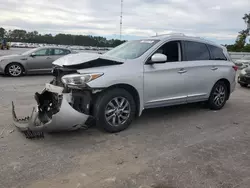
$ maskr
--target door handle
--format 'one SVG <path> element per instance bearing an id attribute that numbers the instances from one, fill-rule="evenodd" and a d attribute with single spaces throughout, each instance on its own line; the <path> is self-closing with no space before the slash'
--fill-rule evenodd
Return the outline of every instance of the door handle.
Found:
<path id="1" fill-rule="evenodd" d="M 186 73 L 188 71 L 184 69 L 181 69 L 177 72 L 181 74 L 183 73 Z"/>
<path id="2" fill-rule="evenodd" d="M 219 68 L 217 67 L 212 67 L 211 70 L 217 70 Z"/>

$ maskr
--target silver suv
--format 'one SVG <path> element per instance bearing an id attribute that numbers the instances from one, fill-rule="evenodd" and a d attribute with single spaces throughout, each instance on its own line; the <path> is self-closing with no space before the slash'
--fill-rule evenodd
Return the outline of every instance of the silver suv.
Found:
<path id="1" fill-rule="evenodd" d="M 144 109 L 206 101 L 209 107 L 214 110 L 218 110 L 223 107 L 235 88 L 236 83 L 235 79 L 237 68 L 230 58 L 225 47 L 221 46 L 209 41 L 200 38 L 187 36 L 180 34 L 172 34 L 153 37 L 141 40 L 136 40 L 127 42 L 101 55 L 84 53 L 74 54 L 65 56 L 55 61 L 53 72 L 54 78 L 50 84 L 46 84 L 44 91 L 40 94 L 36 93 L 35 97 L 38 103 L 30 118 L 25 121 L 20 121 L 16 116 L 13 104 L 13 115 L 15 124 L 25 130 L 53 131 L 64 130 L 72 130 L 81 128 L 91 116 L 98 126 L 109 132 L 117 132 L 126 129 L 131 123 L 136 116 L 140 116 Z"/>

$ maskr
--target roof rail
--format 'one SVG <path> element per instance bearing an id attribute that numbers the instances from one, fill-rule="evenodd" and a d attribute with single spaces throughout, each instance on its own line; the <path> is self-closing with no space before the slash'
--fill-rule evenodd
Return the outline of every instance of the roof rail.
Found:
<path id="1" fill-rule="evenodd" d="M 151 36 L 153 37 L 166 36 L 174 36 L 172 35 L 181 36 L 186 36 L 182 33 L 169 33 L 167 34 L 159 34 L 161 35 L 156 34 L 155 36 Z"/>

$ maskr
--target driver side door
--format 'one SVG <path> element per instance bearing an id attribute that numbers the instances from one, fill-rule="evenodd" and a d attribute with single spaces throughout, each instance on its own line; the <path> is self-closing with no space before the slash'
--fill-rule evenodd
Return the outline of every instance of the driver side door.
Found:
<path id="1" fill-rule="evenodd" d="M 51 70 L 53 59 L 53 49 L 47 48 L 43 49 L 40 49 L 35 52 L 34 51 L 34 56 L 30 56 L 27 61 L 27 65 L 29 73 L 30 72 L 49 72 Z"/>
<path id="2" fill-rule="evenodd" d="M 145 108 L 151 108 L 178 104 L 182 104 L 187 103 L 188 90 L 187 88 L 189 84 L 187 83 L 188 81 L 187 71 L 185 65 L 182 60 L 182 43 L 179 41 L 170 41 L 163 45 L 153 53 L 149 59 L 150 60 L 153 54 L 157 53 L 161 53 L 167 56 L 167 61 L 162 63 L 146 64 L 144 66 L 144 104 Z"/>

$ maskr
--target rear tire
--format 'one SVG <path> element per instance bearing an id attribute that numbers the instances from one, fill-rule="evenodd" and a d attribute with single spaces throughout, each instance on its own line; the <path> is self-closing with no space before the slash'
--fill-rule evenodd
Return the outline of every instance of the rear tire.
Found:
<path id="1" fill-rule="evenodd" d="M 95 104 L 94 114 L 96 121 L 96 126 L 108 132 L 113 133 L 122 131 L 128 128 L 129 126 L 132 122 L 135 117 L 136 111 L 136 105 L 133 97 L 127 90 L 120 88 L 114 88 L 116 89 L 108 90 L 100 95 L 97 100 Z"/>
<path id="2" fill-rule="evenodd" d="M 24 70 L 23 66 L 18 63 L 12 63 L 8 65 L 6 69 L 6 74 L 7 74 L 13 77 L 19 77 L 23 75 L 24 71 Z"/>
<path id="3" fill-rule="evenodd" d="M 211 110 L 219 110 L 224 107 L 225 104 L 227 100 L 228 96 L 228 90 L 224 82 L 222 81 L 218 81 L 214 86 L 212 89 L 208 102 L 208 105 Z"/>
<path id="4" fill-rule="evenodd" d="M 247 84 L 240 84 L 242 88 L 243 87 L 247 87 L 249 85 Z"/>

